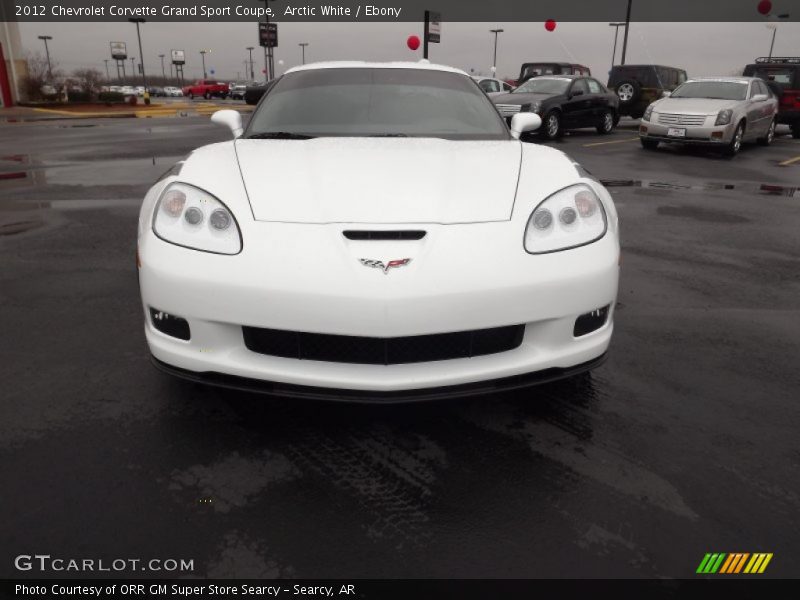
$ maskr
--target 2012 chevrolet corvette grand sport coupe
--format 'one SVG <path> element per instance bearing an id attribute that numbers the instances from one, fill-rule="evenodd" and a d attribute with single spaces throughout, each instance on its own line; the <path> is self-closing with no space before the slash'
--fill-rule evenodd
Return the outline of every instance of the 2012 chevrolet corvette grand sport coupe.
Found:
<path id="1" fill-rule="evenodd" d="M 536 113 L 517 113 L 508 127 L 486 95 L 466 73 L 452 68 L 424 63 L 348 63 L 313 64 L 290 70 L 269 88 L 243 131 L 239 113 L 221 110 L 211 119 L 229 126 L 235 139 L 197 149 L 149 190 L 141 208 L 138 237 L 138 265 L 147 341 L 155 364 L 167 372 L 196 381 L 291 396 L 385 402 L 456 396 L 519 387 L 583 372 L 602 362 L 611 339 L 619 266 L 618 218 L 609 193 L 596 180 L 559 150 L 518 141 L 521 134 L 542 124 Z"/>

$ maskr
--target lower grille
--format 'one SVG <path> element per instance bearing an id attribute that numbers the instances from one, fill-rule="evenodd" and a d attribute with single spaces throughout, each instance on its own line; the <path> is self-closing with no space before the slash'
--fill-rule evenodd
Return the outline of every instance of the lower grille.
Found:
<path id="1" fill-rule="evenodd" d="M 524 324 L 496 328 L 448 333 L 401 337 L 383 338 L 322 334 L 248 327 L 243 327 L 244 344 L 249 350 L 261 354 L 289 358 L 353 364 L 405 364 L 463 358 L 499 353 L 519 347 L 524 336 Z"/>

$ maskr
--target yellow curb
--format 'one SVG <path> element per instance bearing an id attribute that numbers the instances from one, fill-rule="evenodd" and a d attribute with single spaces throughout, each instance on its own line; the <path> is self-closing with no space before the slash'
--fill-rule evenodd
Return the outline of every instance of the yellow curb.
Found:
<path id="1" fill-rule="evenodd" d="M 583 147 L 591 147 L 604 145 L 617 144 L 628 142 L 636 141 L 641 138 L 632 138 L 621 140 L 602 142 L 583 144 Z"/>
<path id="2" fill-rule="evenodd" d="M 788 166 L 798 162 L 800 162 L 800 155 L 795 157 L 787 160 L 777 164 L 779 164 L 779 166 Z"/>

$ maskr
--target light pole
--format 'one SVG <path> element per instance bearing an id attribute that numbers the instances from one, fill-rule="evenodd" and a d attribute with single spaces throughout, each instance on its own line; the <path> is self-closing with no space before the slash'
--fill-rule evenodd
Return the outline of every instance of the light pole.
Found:
<path id="1" fill-rule="evenodd" d="M 52 71 L 50 57 L 49 53 L 48 40 L 53 40 L 52 36 L 43 35 L 45 36 L 38 36 L 38 38 L 44 41 L 48 66 L 48 72 L 50 80 L 52 80 Z"/>
<path id="2" fill-rule="evenodd" d="M 616 58 L 616 52 L 618 37 L 619 28 L 627 25 L 623 22 L 616 22 L 614 23 L 609 23 L 609 27 L 610 26 L 615 28 L 614 41 L 613 49 L 612 54 L 612 60 L 611 65 L 613 69 Z"/>
<path id="3" fill-rule="evenodd" d="M 210 53 L 210 50 L 200 50 L 201 60 L 202 58 L 203 78 L 207 80 L 207 75 L 205 61 L 205 55 L 206 53 Z"/>
<path id="4" fill-rule="evenodd" d="M 621 60 L 621 65 L 625 65 L 629 30 L 631 13 L 632 4 L 632 0 L 628 0 L 626 16 L 625 27 L 625 31 L 624 35 L 623 46 Z"/>
<path id="5" fill-rule="evenodd" d="M 107 77 L 107 82 L 110 80 L 109 67 L 108 68 L 109 59 L 104 59 L 105 66 Z"/>
<path id="6" fill-rule="evenodd" d="M 158 55 L 161 61 L 162 71 L 162 76 L 165 80 L 166 78 L 164 61 L 165 56 L 164 54 L 160 54 Z"/>
<path id="7" fill-rule="evenodd" d="M 144 18 L 139 17 L 137 18 L 128 18 L 129 22 L 134 23 L 136 26 L 138 42 L 140 53 L 140 59 L 142 82 L 144 88 L 144 92 L 143 96 L 145 104 L 150 104 L 150 100 L 146 77 L 144 62 L 143 55 L 144 57 L 140 32 L 140 24 L 146 22 Z"/>
<path id="8" fill-rule="evenodd" d="M 301 47 L 302 53 L 302 60 L 301 64 L 305 65 L 305 48 L 310 44 L 306 42 L 305 42 L 297 44 Z"/>
<path id="9" fill-rule="evenodd" d="M 131 57 L 131 60 L 130 58 L 132 65 L 131 69 L 132 75 L 132 80 L 135 84 L 135 70 L 136 72 L 135 65 L 135 57 Z"/>
<path id="10" fill-rule="evenodd" d="M 250 81 L 254 81 L 255 77 L 254 76 L 254 68 L 253 63 L 252 52 L 254 49 L 254 47 L 246 47 L 246 51 L 247 49 L 249 53 L 249 63 Z"/>
<path id="11" fill-rule="evenodd" d="M 772 35 L 770 48 L 769 53 L 769 59 L 771 59 L 773 52 L 777 29 L 777 24 L 770 23 L 765 26 L 772 30 Z M 782 14 L 776 16 L 777 20 L 784 20 L 789 18 L 791 16 L 788 14 Z"/>
<path id="12" fill-rule="evenodd" d="M 493 60 L 492 73 L 495 78 L 496 76 L 497 50 L 498 38 L 498 34 L 505 31 L 502 29 L 493 29 L 489 31 L 494 34 L 494 47 Z"/>

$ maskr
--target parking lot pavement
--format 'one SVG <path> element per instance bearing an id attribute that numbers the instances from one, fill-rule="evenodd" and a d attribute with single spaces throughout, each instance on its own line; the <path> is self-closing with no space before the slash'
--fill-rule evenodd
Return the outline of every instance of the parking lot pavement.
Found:
<path id="1" fill-rule="evenodd" d="M 0 132 L 6 154 L 0 160 L 0 377 L 5 384 L 0 405 L 0 477 L 5 518 L 0 525 L 0 576 L 14 575 L 12 557 L 22 553 L 109 559 L 124 557 L 194 559 L 196 576 L 388 577 L 691 577 L 705 552 L 774 552 L 767 576 L 795 576 L 800 547 L 799 357 L 800 163 L 778 166 L 800 153 L 800 143 L 783 136 L 770 149 L 748 147 L 733 161 L 691 150 L 642 151 L 629 129 L 608 137 L 576 133 L 555 144 L 611 186 L 622 220 L 623 266 L 615 335 L 608 362 L 589 377 L 508 394 L 450 402 L 393 406 L 358 406 L 292 401 L 205 388 L 170 379 L 150 366 L 144 339 L 134 257 L 137 208 L 144 189 L 176 159 L 200 144 L 225 139 L 226 132 L 197 117 L 162 121 L 120 120 L 8 124 Z"/>

